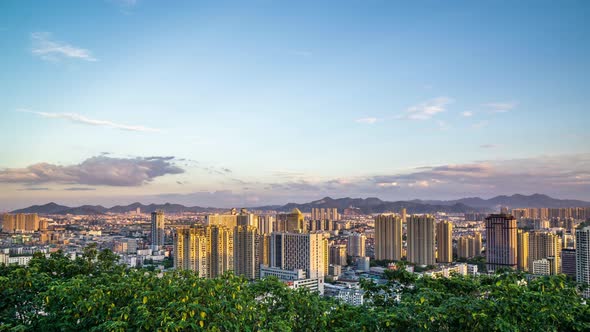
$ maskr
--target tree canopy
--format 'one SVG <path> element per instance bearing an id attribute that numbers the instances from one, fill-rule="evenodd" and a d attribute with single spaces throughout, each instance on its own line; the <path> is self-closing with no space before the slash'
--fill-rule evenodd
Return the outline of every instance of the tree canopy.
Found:
<path id="1" fill-rule="evenodd" d="M 0 331 L 125 331 L 129 330 L 164 331 L 187 331 L 192 330 L 215 331 L 418 331 L 422 330 L 451 331 L 461 330 L 480 331 L 590 331 L 590 311 L 578 293 L 577 286 L 563 276 L 542 277 L 527 281 L 523 274 L 506 272 L 490 276 L 468 277 L 458 276 L 436 279 L 425 277 L 419 278 L 403 269 L 386 273 L 388 282 L 380 284 L 365 280 L 361 283 L 366 291 L 365 306 L 352 306 L 319 296 L 303 289 L 291 290 L 276 279 L 269 278 L 258 282 L 252 282 L 230 273 L 216 279 L 204 279 L 189 271 L 178 271 L 161 273 L 139 269 L 129 269 L 116 263 L 118 258 L 110 251 L 97 251 L 95 247 L 88 247 L 82 256 L 73 261 L 59 251 L 47 258 L 43 255 L 35 255 L 28 267 L 14 266 L 0 266 Z"/>

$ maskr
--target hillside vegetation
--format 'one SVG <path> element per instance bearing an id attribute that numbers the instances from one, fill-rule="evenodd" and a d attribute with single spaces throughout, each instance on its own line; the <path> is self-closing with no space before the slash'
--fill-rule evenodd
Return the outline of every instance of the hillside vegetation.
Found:
<path id="1" fill-rule="evenodd" d="M 363 306 L 355 307 L 317 296 L 304 290 L 290 290 L 274 278 L 252 283 L 243 278 L 229 274 L 217 279 L 203 279 L 190 272 L 167 272 L 162 275 L 141 269 L 128 269 L 116 263 L 117 257 L 110 251 L 99 251 L 89 246 L 82 257 L 72 261 L 58 251 L 49 258 L 37 254 L 28 267 L 0 266 L 0 331 L 188 331 L 192 330 L 217 331 L 449 331 L 590 331 L 590 311 L 579 295 L 575 285 L 562 276 L 545 277 L 525 282 L 522 275 L 515 273 L 503 273 L 492 276 L 470 277 L 455 277 L 447 279 L 420 278 L 401 270 L 388 273 L 389 282 L 385 285 L 377 285 L 364 280 L 368 303 Z M 397 300 L 396 294 L 401 294 L 401 300 Z"/>

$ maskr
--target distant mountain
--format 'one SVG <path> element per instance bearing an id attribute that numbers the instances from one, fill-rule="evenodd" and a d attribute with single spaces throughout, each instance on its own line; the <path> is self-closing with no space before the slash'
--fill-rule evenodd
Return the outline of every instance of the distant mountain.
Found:
<path id="1" fill-rule="evenodd" d="M 108 209 L 102 206 L 97 206 L 85 205 L 83 206 L 70 208 L 65 210 L 59 211 L 54 214 L 63 214 L 84 215 L 98 215 L 106 213 Z"/>
<path id="2" fill-rule="evenodd" d="M 456 200 L 417 200 L 388 202 L 374 197 L 364 198 L 344 198 L 334 199 L 329 197 L 303 204 L 291 203 L 284 205 L 272 205 L 250 208 L 254 210 L 272 210 L 284 212 L 297 208 L 303 212 L 310 212 L 312 208 L 337 208 L 341 211 L 349 207 L 359 208 L 365 214 L 391 212 L 398 212 L 405 207 L 409 213 L 433 213 L 438 212 L 455 213 L 478 212 L 490 212 L 499 210 L 500 205 L 512 208 L 532 208 L 547 207 L 551 208 L 570 207 L 590 207 L 590 202 L 575 200 L 562 200 L 539 194 L 534 194 L 529 196 L 518 194 L 510 196 L 503 195 L 488 199 L 483 199 L 478 197 L 464 198 Z M 142 213 L 148 213 L 159 210 L 169 213 L 196 212 L 203 212 L 222 213 L 228 209 L 198 207 L 200 206 L 187 207 L 183 205 L 170 203 L 145 205 L 138 202 L 123 206 L 119 205 L 109 208 L 101 206 L 86 205 L 78 207 L 70 207 L 56 204 L 52 202 L 44 205 L 36 205 L 26 208 L 13 211 L 15 213 L 62 214 L 85 215 L 99 215 L 109 213 L 125 213 L 140 208 Z"/>
<path id="3" fill-rule="evenodd" d="M 358 208 L 364 213 L 369 214 L 373 213 L 398 212 L 403 208 L 407 209 L 408 213 L 432 213 L 439 212 L 454 213 L 477 212 L 489 212 L 487 208 L 473 208 L 462 203 L 448 204 L 431 204 L 414 201 L 404 201 L 388 202 L 374 197 L 370 197 L 365 199 L 359 198 L 346 198 L 334 199 L 326 197 L 322 199 L 308 203 L 299 204 L 295 203 L 290 203 L 278 208 L 271 208 L 274 210 L 285 212 L 297 208 L 303 212 L 310 212 L 312 208 L 337 208 L 342 211 L 347 208 L 352 207 Z M 252 209 L 258 209 L 265 210 L 270 209 L 268 206 L 258 207 Z"/>
<path id="4" fill-rule="evenodd" d="M 505 206 L 511 208 L 539 208 L 543 207 L 552 208 L 579 207 L 590 207 L 590 202 L 588 202 L 577 200 L 567 200 L 557 199 L 541 194 L 526 195 L 516 194 L 510 196 L 503 195 L 494 197 L 486 200 L 478 197 L 467 198 L 446 201 L 430 200 L 423 201 L 417 200 L 413 201 L 427 204 L 446 205 L 452 205 L 460 203 L 477 208 L 481 208 L 496 209 L 501 206 Z"/>
<path id="5" fill-rule="evenodd" d="M 43 205 L 35 205 L 25 208 L 13 211 L 11 212 L 16 213 L 28 213 L 49 214 L 55 214 L 65 210 L 70 209 L 70 207 L 59 205 L 53 202 Z"/>
<path id="6" fill-rule="evenodd" d="M 192 212 L 201 212 L 203 208 L 199 207 L 187 207 L 183 205 L 167 203 L 163 204 L 156 204 L 144 205 L 137 202 L 126 206 L 115 206 L 109 209 L 108 212 L 117 213 L 125 213 L 123 212 L 135 211 L 139 207 L 142 213 L 149 213 L 157 210 L 161 210 L 165 212 L 171 213 Z"/>
<path id="7" fill-rule="evenodd" d="M 167 203 L 163 204 L 156 204 L 144 205 L 138 202 L 124 206 L 118 205 L 111 208 L 107 208 L 99 205 L 95 206 L 91 205 L 85 205 L 77 207 L 70 207 L 56 204 L 52 202 L 44 205 L 36 205 L 22 209 L 11 211 L 14 213 L 27 213 L 50 214 L 60 214 L 64 215 L 68 214 L 77 215 L 100 215 L 108 213 L 123 213 L 131 211 L 135 211 L 139 207 L 142 213 L 149 213 L 158 210 L 162 210 L 167 213 L 198 212 L 220 212 L 227 211 L 227 209 L 211 208 L 206 208 L 197 206 L 187 207 L 183 205 Z"/>

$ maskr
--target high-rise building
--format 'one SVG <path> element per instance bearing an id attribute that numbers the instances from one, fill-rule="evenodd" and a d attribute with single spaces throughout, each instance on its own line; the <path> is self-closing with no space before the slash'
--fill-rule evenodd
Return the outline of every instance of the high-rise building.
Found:
<path id="1" fill-rule="evenodd" d="M 234 273 L 237 275 L 242 275 L 251 280 L 258 279 L 260 271 L 260 237 L 255 226 L 250 226 L 247 225 L 243 226 L 236 226 L 234 233 Z"/>
<path id="2" fill-rule="evenodd" d="M 471 258 L 469 248 L 469 237 L 467 236 L 460 236 L 457 240 L 457 257 L 460 258 Z"/>
<path id="3" fill-rule="evenodd" d="M 560 273 L 560 268 L 561 264 L 560 260 L 561 252 L 561 238 L 556 234 L 545 231 L 538 231 L 529 233 L 529 267 L 532 266 L 533 261 L 554 257 L 550 262 L 552 263 L 550 274 L 556 274 Z"/>
<path id="4" fill-rule="evenodd" d="M 315 221 L 318 220 L 325 221 L 323 220 L 336 221 L 340 220 L 340 216 L 338 212 L 337 208 L 312 208 L 311 215 L 311 220 Z"/>
<path id="5" fill-rule="evenodd" d="M 8 214 L 4 214 L 3 217 L 3 226 L 2 231 L 5 233 L 12 233 L 16 231 L 16 218 L 14 215 Z"/>
<path id="6" fill-rule="evenodd" d="M 472 235 L 468 235 L 460 236 L 457 241 L 457 256 L 460 258 L 471 258 L 476 257 L 481 255 L 482 241 L 481 233 L 476 232 Z"/>
<path id="7" fill-rule="evenodd" d="M 539 230 L 548 229 L 550 226 L 550 224 L 549 220 L 544 219 L 534 220 L 534 228 L 535 230 Z"/>
<path id="8" fill-rule="evenodd" d="M 575 231 L 571 233 L 569 233 L 563 232 L 561 238 L 562 236 L 562 248 L 575 248 Z"/>
<path id="9" fill-rule="evenodd" d="M 157 250 L 164 245 L 165 241 L 165 216 L 163 211 L 159 210 L 151 213 L 151 240 L 152 250 Z"/>
<path id="10" fill-rule="evenodd" d="M 402 257 L 402 221 L 400 217 L 392 214 L 383 214 L 375 217 L 375 259 L 380 260 L 392 260 L 399 261 Z"/>
<path id="11" fill-rule="evenodd" d="M 347 247 L 347 252 L 348 256 L 359 257 L 365 257 L 366 235 L 358 233 L 353 233 L 348 236 Z"/>
<path id="12" fill-rule="evenodd" d="M 29 214 L 19 213 L 17 214 L 4 214 L 3 219 L 2 227 L 2 231 L 6 233 L 23 232 L 34 232 L 40 230 L 40 221 L 38 215 L 35 213 Z"/>
<path id="13" fill-rule="evenodd" d="M 433 216 L 427 215 L 412 215 L 407 221 L 407 239 L 408 243 L 407 247 L 407 261 L 419 265 L 434 265 L 436 252 L 435 247 L 436 222 Z"/>
<path id="14" fill-rule="evenodd" d="M 562 263 L 561 272 L 570 277 L 574 280 L 576 280 L 576 249 L 572 248 L 563 248 L 561 252 L 561 265 Z"/>
<path id="15" fill-rule="evenodd" d="M 346 245 L 337 244 L 333 244 L 329 246 L 329 264 L 337 265 L 342 266 L 346 266 L 347 264 L 347 258 Z"/>
<path id="16" fill-rule="evenodd" d="M 178 228 L 175 233 L 174 238 L 174 260 L 175 268 L 196 271 L 201 277 L 214 278 L 234 269 L 234 232 L 226 227 L 215 225 L 210 226 L 202 226 Z"/>
<path id="17" fill-rule="evenodd" d="M 238 226 L 252 226 L 257 227 L 258 225 L 258 219 L 256 215 L 248 212 L 246 209 L 241 209 L 241 213 L 237 215 L 237 219 L 236 221 Z"/>
<path id="18" fill-rule="evenodd" d="M 39 219 L 38 214 L 34 213 L 32 214 L 26 214 L 25 217 L 25 225 L 24 230 L 30 232 L 39 230 Z"/>
<path id="19" fill-rule="evenodd" d="M 402 208 L 401 211 L 401 215 L 402 223 L 404 223 L 404 225 L 407 221 L 407 212 L 406 208 Z"/>
<path id="20" fill-rule="evenodd" d="M 309 227 L 306 227 L 311 231 L 332 231 L 336 229 L 336 221 L 330 220 L 315 220 L 311 219 L 313 220 L 309 220 Z"/>
<path id="21" fill-rule="evenodd" d="M 207 236 L 210 256 L 209 265 L 210 273 L 209 277 L 214 278 L 220 276 L 226 272 L 234 269 L 234 238 L 233 229 L 230 229 L 224 226 L 210 226 L 206 228 Z"/>
<path id="22" fill-rule="evenodd" d="M 210 254 L 206 229 L 203 227 L 192 227 L 190 228 L 178 228 L 174 234 L 174 268 L 181 270 L 191 270 L 197 273 L 201 277 L 209 277 L 209 258 Z"/>
<path id="23" fill-rule="evenodd" d="M 261 215 L 257 216 L 257 226 L 259 234 L 266 234 L 270 235 L 274 230 L 275 222 L 275 216 L 271 215 Z"/>
<path id="24" fill-rule="evenodd" d="M 483 246 L 482 241 L 482 236 L 480 232 L 475 232 L 471 238 L 470 239 L 470 249 L 474 258 L 475 257 L 481 256 L 482 246 Z"/>
<path id="25" fill-rule="evenodd" d="M 260 234 L 259 237 L 259 254 L 260 264 L 263 265 L 261 264 L 268 266 L 270 265 L 270 234 Z"/>
<path id="26" fill-rule="evenodd" d="M 590 225 L 585 227 L 576 229 L 576 282 L 584 284 L 590 286 Z M 590 287 L 584 291 L 584 297 L 590 297 Z"/>
<path id="27" fill-rule="evenodd" d="M 504 268 L 517 269 L 517 221 L 513 216 L 505 214 L 492 214 L 485 219 L 486 227 L 486 234 L 487 244 L 486 249 L 487 267 L 488 271 L 495 271 L 500 268 Z"/>
<path id="28" fill-rule="evenodd" d="M 437 262 L 442 263 L 452 263 L 453 259 L 452 234 L 452 223 L 448 221 L 442 221 L 436 224 L 436 231 L 437 253 Z"/>
<path id="29" fill-rule="evenodd" d="M 511 209 L 511 214 L 518 220 L 519 220 L 526 217 L 527 213 L 527 210 L 525 209 Z"/>
<path id="30" fill-rule="evenodd" d="M 517 268 L 522 271 L 529 271 L 529 233 L 523 230 L 519 229 L 517 231 Z"/>
<path id="31" fill-rule="evenodd" d="M 327 276 L 329 272 L 329 240 L 328 242 L 329 237 L 329 233 L 321 232 L 317 232 L 322 235 L 322 239 L 320 245 L 320 249 L 323 253 L 318 254 L 323 257 L 323 276 Z M 317 276 L 320 278 L 322 277 Z"/>
<path id="32" fill-rule="evenodd" d="M 205 217 L 205 225 L 209 225 L 214 226 L 212 225 L 223 226 L 232 229 L 237 225 L 237 219 L 238 217 L 233 208 L 231 214 L 210 214 Z"/>
<path id="33" fill-rule="evenodd" d="M 46 219 L 41 219 L 39 222 L 39 230 L 42 231 L 46 231 L 48 228 L 48 220 Z"/>
<path id="34" fill-rule="evenodd" d="M 316 278 L 323 277 L 328 268 L 326 265 L 328 257 L 327 248 L 328 248 L 327 239 L 325 239 L 323 233 L 297 233 L 275 232 L 271 234 L 270 243 L 270 260 L 271 266 L 285 270 L 301 269 L 305 271 L 307 278 Z"/>
<path id="35" fill-rule="evenodd" d="M 295 208 L 290 213 L 286 214 L 277 214 L 277 231 L 282 232 L 303 232 L 307 230 L 304 224 L 304 215 L 299 209 Z"/>
<path id="36" fill-rule="evenodd" d="M 25 214 L 23 213 L 19 213 L 15 215 L 16 219 L 16 230 L 23 231 L 21 230 L 25 230 Z"/>

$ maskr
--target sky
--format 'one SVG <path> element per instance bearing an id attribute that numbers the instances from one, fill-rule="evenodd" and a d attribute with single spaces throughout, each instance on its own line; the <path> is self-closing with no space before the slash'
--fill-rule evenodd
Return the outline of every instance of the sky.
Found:
<path id="1" fill-rule="evenodd" d="M 269 1 L 153 1 L 143 0 L 47 1 L 5 0 L 0 3 L 0 211 L 53 202 L 69 205 L 85 204 L 172 203 L 215 207 L 254 206 L 316 200 L 325 197 L 378 197 L 385 200 L 434 199 L 541 193 L 556 197 L 590 200 L 590 20 L 589 1 Z"/>

